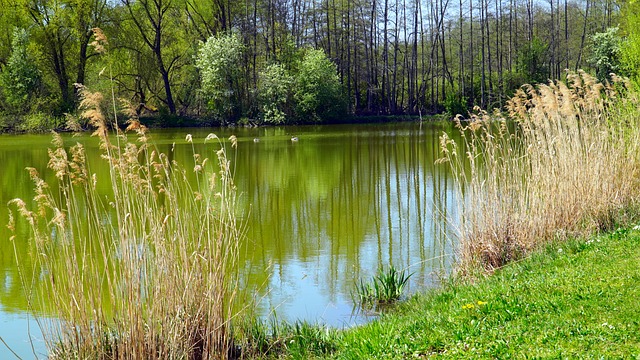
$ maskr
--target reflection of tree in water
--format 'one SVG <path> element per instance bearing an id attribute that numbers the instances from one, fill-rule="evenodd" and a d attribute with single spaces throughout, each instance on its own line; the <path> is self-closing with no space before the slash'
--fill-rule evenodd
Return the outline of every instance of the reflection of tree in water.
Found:
<path id="1" fill-rule="evenodd" d="M 248 282 L 256 286 L 267 283 L 268 274 L 263 270 L 271 264 L 278 264 L 276 277 L 280 280 L 303 276 L 315 276 L 315 281 L 331 299 L 350 292 L 355 279 L 371 276 L 379 266 L 394 265 L 416 273 L 412 282 L 431 283 L 430 272 L 444 265 L 442 255 L 451 253 L 451 246 L 443 240 L 443 210 L 447 212 L 450 175 L 446 167 L 433 164 L 439 156 L 438 137 L 443 129 L 425 126 L 423 132 L 414 124 L 386 130 L 361 132 L 345 132 L 335 136 L 311 133 L 298 144 L 291 144 L 281 141 L 263 141 L 257 151 L 240 152 L 238 164 L 248 164 L 245 176 L 239 176 L 239 186 L 252 204 L 248 247 L 254 255 L 248 265 L 251 278 Z M 287 263 L 292 261 L 306 263 L 314 272 L 310 274 L 286 274 Z"/>
<path id="2" fill-rule="evenodd" d="M 32 210 L 35 206 L 34 197 L 34 184 L 25 168 L 31 167 L 37 170 L 40 175 L 52 188 L 56 188 L 57 184 L 54 174 L 46 169 L 49 160 L 48 149 L 51 145 L 51 135 L 31 135 L 7 136 L 0 138 L 0 162 L 1 166 L 0 187 L 0 301 L 4 312 L 22 312 L 28 309 L 27 293 L 34 297 L 42 290 L 47 283 L 46 275 L 37 265 L 35 261 L 36 257 L 29 241 L 26 221 L 20 216 L 15 216 L 16 226 L 16 236 L 15 241 L 10 241 L 12 234 L 7 227 L 9 216 L 9 209 L 6 204 L 12 199 L 19 198 L 23 199 Z M 42 311 L 41 307 L 46 300 L 31 298 L 31 305 L 35 311 Z M 16 257 L 20 263 L 20 271 L 17 266 Z M 75 140 L 69 139 L 74 144 Z M 24 286 L 26 281 L 27 291 Z"/>
<path id="3" fill-rule="evenodd" d="M 41 172 L 46 168 L 48 160 L 47 147 L 48 141 L 37 141 L 43 137 L 28 135 L 22 136 L 6 137 L 0 140 L 0 163 L 2 167 L 0 179 L 1 186 L 0 191 L 0 301 L 4 312 L 17 312 L 24 311 L 27 307 L 27 302 L 16 263 L 16 255 L 27 269 L 33 269 L 33 255 L 29 250 L 27 241 L 16 241 L 14 250 L 14 242 L 10 240 L 12 234 L 6 226 L 9 218 L 7 204 L 11 199 L 22 197 L 29 202 L 33 196 L 32 192 L 33 184 L 25 167 L 30 166 Z M 32 276 L 31 272 L 24 274 L 26 279 L 33 282 L 30 286 L 39 287 L 42 280 L 38 275 L 39 271 L 35 269 L 36 276 Z M 18 225 L 26 222 L 22 219 L 17 219 Z"/>

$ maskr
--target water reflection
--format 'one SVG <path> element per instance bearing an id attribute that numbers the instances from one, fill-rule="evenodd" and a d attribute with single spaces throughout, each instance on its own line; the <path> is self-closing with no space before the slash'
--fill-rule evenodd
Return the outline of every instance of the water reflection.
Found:
<path id="1" fill-rule="evenodd" d="M 279 136 L 264 138 L 247 152 L 240 148 L 238 159 L 239 185 L 252 205 L 248 238 L 250 252 L 245 273 L 251 276 L 248 284 L 267 293 L 262 304 L 265 311 L 276 309 L 280 316 L 321 321 L 336 325 L 352 321 L 350 294 L 356 279 L 370 277 L 382 266 L 392 265 L 416 273 L 410 282 L 414 289 L 434 285 L 434 272 L 446 271 L 452 259 L 452 244 L 446 237 L 444 215 L 454 209 L 451 199 L 451 176 L 444 166 L 434 165 L 439 156 L 438 137 L 447 127 L 441 124 L 420 127 L 416 124 L 347 128 L 342 127 L 309 129 L 299 135 L 299 142 L 294 144 L 284 141 Z"/>
<path id="2" fill-rule="evenodd" d="M 450 124 L 401 124 L 235 129 L 214 129 L 221 139 L 235 133 L 239 140 L 238 150 L 231 158 L 248 225 L 247 237 L 241 258 L 242 286 L 259 299 L 262 315 L 277 313 L 279 318 L 320 321 L 333 325 L 349 324 L 362 320 L 351 317 L 352 306 L 350 293 L 357 278 L 370 278 L 381 266 L 393 265 L 414 273 L 409 288 L 413 290 L 435 285 L 439 273 L 446 272 L 452 262 L 453 246 L 447 235 L 450 231 L 444 221 L 446 214 L 455 211 L 452 177 L 446 166 L 434 164 L 439 155 L 438 138 L 444 130 L 455 138 L 456 134 Z M 0 203 L 5 204 L 12 198 L 32 198 L 32 185 L 24 167 L 35 166 L 47 181 L 53 181 L 52 175 L 45 172 L 50 135 L 30 136 L 0 137 L 0 163 L 3 167 Z M 8 313 L 24 314 L 28 308 L 15 260 L 16 256 L 29 268 L 31 256 L 26 241 L 10 242 L 8 230 L 3 225 L 0 232 L 0 319 L 8 317 Z M 152 138 L 159 150 L 169 153 L 173 160 L 186 164 L 193 163 L 191 144 L 185 143 L 185 133 L 191 132 L 195 143 L 202 143 L 211 129 L 154 130 Z M 78 141 L 86 145 L 92 170 L 99 178 L 108 178 L 107 171 L 98 159 L 99 153 L 95 139 L 82 136 L 78 138 L 65 138 L 70 145 Z M 215 159 L 214 148 L 196 145 L 196 151 Z M 7 209 L 0 205 L 0 221 L 6 223 Z M 299 141 L 290 141 L 294 135 Z"/>

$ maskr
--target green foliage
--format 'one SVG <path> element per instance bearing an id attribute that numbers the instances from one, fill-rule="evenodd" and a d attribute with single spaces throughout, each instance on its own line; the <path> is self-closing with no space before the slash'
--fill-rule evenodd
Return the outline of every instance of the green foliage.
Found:
<path id="1" fill-rule="evenodd" d="M 201 92 L 208 104 L 209 109 L 213 115 L 221 118 L 234 120 L 240 117 L 242 113 L 241 95 L 242 87 L 241 81 L 242 75 L 240 65 L 244 48 L 241 38 L 236 34 L 228 33 L 209 38 L 200 48 L 196 60 L 196 66 L 201 72 Z"/>
<path id="2" fill-rule="evenodd" d="M 336 348 L 336 341 L 337 331 L 326 326 L 311 324 L 305 321 L 296 321 L 292 323 L 284 322 L 278 322 L 276 318 L 269 321 L 254 319 L 239 324 L 236 333 L 241 344 L 243 355 L 249 358 L 259 358 L 263 357 L 274 358 L 285 355 L 299 359 L 303 359 L 331 354 Z"/>
<path id="3" fill-rule="evenodd" d="M 544 43 L 540 38 L 534 37 L 532 41 L 528 43 L 528 46 L 524 46 L 520 48 L 517 57 L 516 66 L 517 72 L 521 75 L 521 80 L 525 83 L 534 84 L 546 82 L 549 78 L 548 57 L 548 44 Z"/>
<path id="4" fill-rule="evenodd" d="M 318 122 L 328 119 L 337 117 L 345 113 L 346 107 L 337 73 L 336 65 L 328 58 L 322 50 L 310 49 L 294 54 L 290 48 L 285 58 L 292 63 L 276 63 L 269 65 L 260 73 L 257 91 L 260 105 L 261 115 L 265 122 L 279 124 L 296 120 L 304 122 Z M 295 60 L 300 58 L 299 54 L 303 54 L 300 60 Z"/>
<path id="5" fill-rule="evenodd" d="M 65 122 L 65 118 L 44 113 L 40 112 L 26 114 L 22 119 L 22 121 L 16 128 L 17 130 L 27 132 L 46 132 L 52 129 L 60 129 L 64 128 Z"/>
<path id="6" fill-rule="evenodd" d="M 613 28 L 609 28 L 604 32 L 595 34 L 591 37 L 592 43 L 592 53 L 589 60 L 596 68 L 596 77 L 602 82 L 611 80 L 611 73 L 618 73 L 621 68 L 621 51 L 622 39 L 618 36 L 619 27 L 615 27 Z"/>
<path id="7" fill-rule="evenodd" d="M 260 81 L 258 88 L 259 100 L 261 104 L 262 115 L 265 122 L 276 124 L 280 124 L 286 122 L 288 116 L 291 116 L 291 93 L 294 82 L 293 78 L 284 66 L 280 64 L 273 64 L 266 67 L 260 74 Z"/>
<path id="8" fill-rule="evenodd" d="M 335 118 L 345 113 L 346 107 L 343 96 L 336 66 L 326 55 L 323 50 L 308 49 L 305 54 L 298 68 L 298 72 L 295 77 L 294 98 L 296 103 L 295 108 L 296 116 L 303 121 L 320 121 L 324 119 Z"/>
<path id="9" fill-rule="evenodd" d="M 578 1 L 555 14 L 559 23 L 566 21 L 568 38 L 551 32 L 565 29 L 549 26 L 550 8 L 541 6 L 533 13 L 520 10 L 506 14 L 487 8 L 485 42 L 478 38 L 480 27 L 464 5 L 462 18 L 451 21 L 436 52 L 426 37 L 378 36 L 386 31 L 393 12 L 373 11 L 371 2 L 355 6 L 335 5 L 329 17 L 324 6 L 312 7 L 313 0 L 285 1 L 291 9 L 298 9 L 299 21 L 290 21 L 290 13 L 261 1 L 209 1 L 195 0 L 155 2 L 131 0 L 0 0 L 0 70 L 7 67 L 11 52 L 11 33 L 14 28 L 28 28 L 32 46 L 44 55 L 37 57 L 43 88 L 55 95 L 25 112 L 70 113 L 78 105 L 73 84 L 78 82 L 101 90 L 100 78 L 91 74 L 106 68 L 113 70 L 106 74 L 118 82 L 114 95 L 172 115 L 236 122 L 242 117 L 271 123 L 319 121 L 342 116 L 348 109 L 355 114 L 399 115 L 441 111 L 460 112 L 463 99 L 447 98 L 445 88 L 457 88 L 471 106 L 481 101 L 488 107 L 498 106 L 524 83 L 542 83 L 553 77 L 561 77 L 560 68 L 586 66 L 583 41 L 600 28 L 596 24 L 604 20 L 601 6 Z M 635 14 L 640 13 L 635 0 L 621 2 L 622 14 L 616 6 L 606 17 L 607 24 L 615 24 L 621 19 L 626 40 L 621 55 L 621 69 L 633 75 L 640 64 L 640 38 Z M 286 102 L 271 103 L 260 94 L 268 85 L 261 84 L 273 63 L 282 65 L 294 79 Z M 90 46 L 92 28 L 102 28 L 109 39 L 111 58 L 107 67 Z M 404 29 L 407 34 L 424 27 L 422 34 L 437 32 L 427 13 L 419 12 L 417 7 L 407 7 L 406 19 L 412 18 L 416 29 Z M 213 35 L 221 46 L 212 46 L 219 56 L 204 57 L 198 54 L 198 44 Z M 0 91 L 0 103 L 24 102 L 24 93 L 7 91 L 14 98 L 4 101 L 4 91 Z M 340 30 L 353 29 L 349 36 L 339 35 Z M 527 27 L 499 25 L 513 22 Z M 492 42 L 492 38 L 506 39 L 499 44 Z M 605 66 L 600 71 L 605 74 L 612 69 Z M 195 69 L 199 56 L 202 68 Z M 306 50 L 311 42 L 316 50 Z"/>
<path id="10" fill-rule="evenodd" d="M 25 29 L 15 29 L 13 33 L 12 46 L 12 51 L 7 64 L 0 76 L 0 83 L 5 101 L 9 108 L 9 112 L 21 114 L 27 111 L 31 102 L 42 86 L 42 75 L 36 64 L 35 58 L 30 51 L 28 45 L 28 35 Z"/>
<path id="11" fill-rule="evenodd" d="M 355 302 L 365 309 L 371 309 L 383 305 L 390 304 L 396 301 L 400 298 L 407 283 L 412 274 L 407 274 L 406 271 L 399 271 L 391 265 L 386 271 L 379 269 L 377 273 L 370 282 L 365 283 L 362 279 L 356 285 L 356 289 L 352 296 Z"/>
<path id="12" fill-rule="evenodd" d="M 468 114 L 467 101 L 467 97 L 462 97 L 457 94 L 453 92 L 449 92 L 446 97 L 444 103 L 445 110 L 449 116 L 454 117 L 461 114 L 464 118 Z"/>
<path id="13" fill-rule="evenodd" d="M 636 81 L 640 80 L 640 3 L 637 1 L 628 1 L 623 10 L 624 14 L 626 37 L 622 42 L 620 48 L 620 59 L 622 69 L 631 77 Z"/>

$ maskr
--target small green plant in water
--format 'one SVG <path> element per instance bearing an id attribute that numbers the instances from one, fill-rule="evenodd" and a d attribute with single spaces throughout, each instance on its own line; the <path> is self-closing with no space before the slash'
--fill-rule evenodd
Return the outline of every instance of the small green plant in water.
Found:
<path id="1" fill-rule="evenodd" d="M 365 282 L 361 279 L 356 284 L 354 293 L 352 295 L 354 302 L 364 309 L 375 309 L 382 305 L 387 305 L 399 300 L 408 281 L 412 274 L 409 274 L 405 271 L 398 271 L 394 266 L 390 266 L 386 271 L 381 268 L 375 276 L 369 282 Z"/>
<path id="2" fill-rule="evenodd" d="M 292 323 L 284 321 L 280 321 L 275 317 L 268 320 L 254 318 L 240 324 L 237 330 L 237 339 L 240 340 L 243 351 L 243 356 L 249 358 L 278 358 L 287 354 L 295 358 L 306 358 L 327 355 L 335 351 L 335 341 L 337 334 L 337 330 L 321 325 L 309 323 L 305 321 L 296 321 Z"/>

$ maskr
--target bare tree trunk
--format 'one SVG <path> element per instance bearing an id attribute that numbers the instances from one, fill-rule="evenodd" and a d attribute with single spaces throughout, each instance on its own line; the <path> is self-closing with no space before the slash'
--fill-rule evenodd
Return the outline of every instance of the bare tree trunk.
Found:
<path id="1" fill-rule="evenodd" d="M 127 8 L 130 17 L 137 29 L 143 41 L 151 50 L 155 58 L 157 66 L 162 78 L 165 92 L 165 102 L 171 114 L 176 114 L 176 108 L 172 92 L 169 73 L 171 64 L 167 68 L 163 55 L 164 46 L 162 41 L 163 37 L 165 15 L 172 5 L 171 1 L 156 0 L 151 4 L 145 0 L 134 3 L 130 0 L 122 0 L 123 5 Z M 138 15 L 134 10 L 135 4 L 140 4 L 141 10 L 143 10 L 143 15 Z M 143 24 L 142 21 L 146 21 L 148 25 Z"/>
<path id="2" fill-rule="evenodd" d="M 459 61 L 459 75 L 458 73 L 459 90 L 458 94 L 461 99 L 464 95 L 465 91 L 464 71 L 464 67 L 465 63 L 464 60 L 463 37 L 463 4 L 462 0 L 459 0 L 459 20 L 458 24 L 459 38 L 459 47 L 458 51 Z"/>
<path id="3" fill-rule="evenodd" d="M 493 94 L 492 57 L 491 46 L 490 27 L 489 16 L 488 12 L 489 0 L 484 0 L 485 7 L 484 11 L 485 17 L 486 43 L 487 53 L 487 65 L 488 81 L 489 83 L 486 89 L 487 93 L 487 101 L 483 107 L 485 108 L 491 105 Z"/>
<path id="4" fill-rule="evenodd" d="M 481 0 L 480 12 L 481 34 L 481 62 L 482 60 L 481 69 L 481 107 L 485 109 L 487 104 L 486 87 L 486 73 L 485 50 L 485 36 L 486 16 L 484 2 L 486 0 Z"/>
<path id="5" fill-rule="evenodd" d="M 469 0 L 470 24 L 469 43 L 470 51 L 470 57 L 469 55 L 470 62 L 470 94 L 469 98 L 470 98 L 473 104 L 476 104 L 475 91 L 474 66 L 475 68 L 474 60 L 475 56 L 474 49 L 474 38 L 473 25 L 474 21 L 473 14 L 473 0 Z"/>
<path id="6" fill-rule="evenodd" d="M 586 0 L 585 11 L 585 13 L 583 25 L 583 29 L 581 37 L 581 43 L 579 49 L 577 60 L 576 59 L 575 71 L 578 71 L 581 65 L 582 55 L 584 47 L 586 35 L 587 25 L 590 7 L 590 0 Z"/>
<path id="7" fill-rule="evenodd" d="M 551 78 L 555 78 L 556 56 L 556 40 L 555 27 L 554 4 L 554 0 L 550 0 L 550 5 L 551 27 L 551 61 L 550 67 L 551 75 L 550 73 Z"/>
<path id="8" fill-rule="evenodd" d="M 399 21 L 399 1 L 395 0 L 395 17 L 394 40 L 393 68 L 393 74 L 391 96 L 390 102 L 391 108 L 391 113 L 396 113 L 398 106 L 397 100 L 398 96 L 397 78 L 398 70 L 398 62 L 399 40 L 399 30 L 400 26 Z"/>
<path id="9" fill-rule="evenodd" d="M 389 43 L 388 34 L 388 16 L 389 0 L 384 0 L 383 27 L 383 64 L 381 94 L 381 110 L 385 113 L 387 113 L 390 107 L 389 100 L 389 86 L 388 82 L 389 74 L 389 51 L 388 47 Z"/>
<path id="10" fill-rule="evenodd" d="M 570 49 L 569 40 L 568 19 L 568 2 L 569 1 L 565 0 L 564 5 L 564 16 L 565 38 L 566 54 L 566 58 L 565 69 L 569 69 Z"/>

